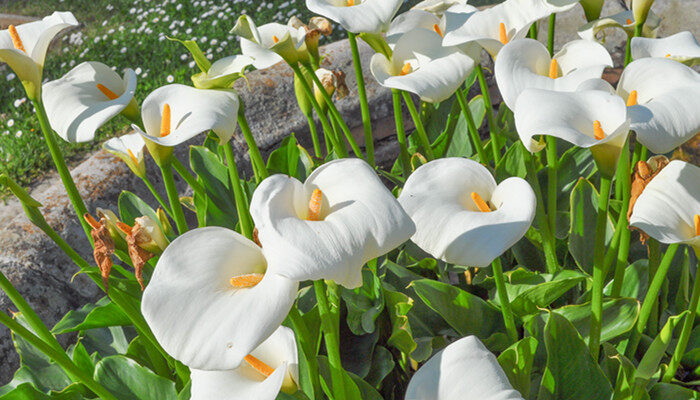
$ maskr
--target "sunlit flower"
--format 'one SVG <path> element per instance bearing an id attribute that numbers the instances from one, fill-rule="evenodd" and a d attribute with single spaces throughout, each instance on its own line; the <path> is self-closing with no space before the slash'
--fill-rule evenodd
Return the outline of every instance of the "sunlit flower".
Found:
<path id="1" fill-rule="evenodd" d="M 277 23 L 269 23 L 257 27 L 252 18 L 246 15 L 241 15 L 231 32 L 240 37 L 241 47 L 241 52 L 252 59 L 253 66 L 258 69 L 264 69 L 284 60 L 292 64 L 302 59 L 308 58 L 305 39 L 306 31 L 304 27 L 295 28 L 290 26 Z"/>
<path id="2" fill-rule="evenodd" d="M 172 242 L 161 255 L 149 284 L 144 291 L 141 310 L 158 341 L 169 354 L 194 369 L 227 371 L 238 368 L 244 360 L 276 330 L 287 315 L 295 299 L 298 286 L 296 282 L 270 272 L 272 266 L 260 247 L 236 232 L 221 227 L 207 227 L 189 231 Z"/>
<path id="3" fill-rule="evenodd" d="M 607 28 L 617 28 L 622 29 L 631 37 L 633 35 L 636 24 L 634 17 L 633 12 L 631 10 L 598 19 L 590 22 L 582 26 L 578 29 L 578 33 L 581 38 L 587 40 L 597 40 L 597 34 Z M 642 31 L 642 36 L 647 37 L 656 37 L 658 28 L 660 24 L 661 19 L 651 11 L 650 11 Z"/>
<path id="4" fill-rule="evenodd" d="M 253 59 L 245 55 L 233 55 L 218 60 L 212 64 L 207 72 L 201 72 L 192 76 L 192 80 L 195 86 L 200 89 L 225 88 L 230 88 L 237 79 L 243 77 L 245 68 L 254 63 Z"/>
<path id="5" fill-rule="evenodd" d="M 385 30 L 393 17 L 403 3 L 403 0 L 306 0 L 306 6 L 310 11 L 323 16 L 340 24 L 345 30 L 355 33 L 379 33 Z"/>
<path id="6" fill-rule="evenodd" d="M 298 281 L 307 280 L 330 279 L 348 288 L 354 288 L 362 285 L 361 267 L 368 261 L 385 254 L 408 240 L 414 231 L 414 225 L 396 200 L 367 163 L 358 159 L 343 159 L 329 162 L 316 169 L 304 183 L 284 175 L 273 175 L 262 182 L 252 196 L 250 210 L 272 271 Z"/>
<path id="7" fill-rule="evenodd" d="M 409 383 L 404 400 L 523 400 L 522 395 L 513 389 L 495 356 L 474 336 L 468 336 L 450 344 L 432 357 L 414 374 Z"/>
<path id="8" fill-rule="evenodd" d="M 192 386 L 191 390 L 192 400 L 209 400 L 213 399 L 222 400 L 275 400 L 281 390 L 288 393 L 296 393 L 298 378 L 298 356 L 296 343 L 293 331 L 287 327 L 281 326 L 268 338 L 247 356 L 238 368 L 225 371 L 208 371 L 195 369 L 191 371 Z"/>
<path id="9" fill-rule="evenodd" d="M 694 36 L 690 31 L 684 31 L 664 38 L 656 39 L 640 37 L 634 37 L 631 41 L 631 49 L 632 57 L 636 60 L 642 58 L 650 57 L 669 58 L 683 63 L 689 66 L 693 66 L 700 63 L 700 46 Z"/>
<path id="10" fill-rule="evenodd" d="M 575 40 L 564 45 L 561 50 L 551 57 L 545 46 L 538 41 L 531 39 L 521 39 L 508 43 L 502 48 L 496 61 L 494 71 L 499 90 L 507 106 L 513 109 L 520 93 L 527 88 L 535 88 L 568 92 L 575 91 L 582 82 L 594 78 L 600 78 L 606 66 L 612 66 L 613 62 L 605 47 L 595 42 L 582 40 Z"/>
<path id="11" fill-rule="evenodd" d="M 412 7 L 412 10 L 420 10 L 429 12 L 439 17 L 443 15 L 446 10 L 455 5 L 466 5 L 467 1 L 465 0 L 424 0 Z"/>
<path id="12" fill-rule="evenodd" d="M 132 132 L 132 133 L 118 137 L 112 138 L 103 143 L 103 148 L 107 151 L 120 158 L 136 175 L 141 177 L 145 176 L 144 150 L 145 142 L 141 135 L 136 132 Z"/>
<path id="13" fill-rule="evenodd" d="M 61 78 L 47 83 L 43 85 L 42 99 L 51 125 L 58 135 L 68 142 L 85 142 L 94 140 L 96 131 L 103 125 L 115 116 L 123 112 L 135 121 L 138 117 L 138 107 L 134 98 L 136 87 L 136 75 L 132 69 L 126 69 L 122 78 L 108 66 L 99 62 L 84 62 L 77 66 Z"/>

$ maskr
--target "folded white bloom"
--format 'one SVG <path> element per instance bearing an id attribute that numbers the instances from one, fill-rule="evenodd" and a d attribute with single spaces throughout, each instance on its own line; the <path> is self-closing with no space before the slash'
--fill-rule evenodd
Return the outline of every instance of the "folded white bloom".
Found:
<path id="1" fill-rule="evenodd" d="M 191 392 L 191 400 L 272 400 L 276 399 L 280 391 L 291 393 L 297 391 L 298 373 L 298 356 L 296 343 L 293 330 L 281 325 L 275 332 L 247 356 L 245 360 L 238 368 L 224 371 L 208 371 L 192 369 L 191 374 L 192 383 Z"/>
<path id="2" fill-rule="evenodd" d="M 134 99 L 137 79 L 133 70 L 126 68 L 123 78 L 108 66 L 99 62 L 83 62 L 74 68 L 61 78 L 47 83 L 43 85 L 42 98 L 51 126 L 61 138 L 72 143 L 92 141 L 95 137 L 96 130 L 125 109 Z M 131 107 L 137 107 L 135 103 Z"/>
<path id="3" fill-rule="evenodd" d="M 347 31 L 355 33 L 379 33 L 385 30 L 389 23 L 403 3 L 403 0 L 306 0 L 306 6 L 310 11 L 325 17 L 338 23 Z"/>
<path id="4" fill-rule="evenodd" d="M 659 154 L 667 153 L 692 138 L 700 129 L 700 74 L 687 66 L 669 59 L 659 58 L 643 58 L 630 63 L 623 71 L 617 89 L 618 94 L 624 99 L 628 100 L 631 129 L 635 131 L 640 142 L 646 146 L 653 152 Z M 634 99 L 629 99 L 631 94 Z"/>
<path id="5" fill-rule="evenodd" d="M 633 37 L 631 43 L 631 53 L 634 60 L 649 57 L 660 57 L 669 58 L 683 63 L 689 66 L 693 66 L 700 63 L 700 46 L 694 36 L 690 31 L 684 31 L 664 38 L 656 39 L 640 37 Z"/>
<path id="6" fill-rule="evenodd" d="M 460 158 L 447 158 L 432 161 L 419 167 L 407 180 L 398 200 L 414 222 L 417 229 L 411 240 L 429 254 L 446 262 L 466 266 L 485 267 L 518 241 L 527 232 L 535 215 L 536 199 L 533 190 L 525 180 L 515 177 L 509 178 L 497 185 L 495 180 L 487 168 L 472 160 Z"/>
<path id="7" fill-rule="evenodd" d="M 620 28 L 624 30 L 628 36 L 633 36 L 634 31 L 636 24 L 634 20 L 633 11 L 629 10 L 592 21 L 582 26 L 578 29 L 578 33 L 581 38 L 587 40 L 597 40 L 597 34 L 601 31 L 607 28 Z M 642 35 L 645 37 L 656 37 L 658 28 L 660 24 L 661 20 L 657 15 L 650 11 L 643 27 Z"/>
<path id="8" fill-rule="evenodd" d="M 449 9 L 445 13 L 447 25 L 443 46 L 451 46 L 476 41 L 495 58 L 503 45 L 511 41 L 525 37 L 531 24 L 538 20 L 548 16 L 553 13 L 566 11 L 574 7 L 578 0 L 506 0 L 506 1 L 490 8 L 467 15 L 462 12 L 453 12 Z"/>
<path id="9" fill-rule="evenodd" d="M 38 21 L 26 23 L 15 27 L 11 25 L 7 30 L 0 31 L 0 60 L 8 64 L 22 82 L 30 96 L 36 96 L 40 95 L 43 68 L 48 47 L 53 38 L 62 30 L 71 26 L 77 26 L 78 22 L 71 12 L 56 12 Z"/>
<path id="10" fill-rule="evenodd" d="M 434 30 L 429 30 L 418 28 L 403 35 L 396 43 L 391 60 L 379 53 L 372 56 L 370 68 L 373 75 L 380 85 L 390 88 L 404 90 L 418 95 L 423 100 L 429 102 L 439 102 L 451 96 L 455 91 L 462 84 L 474 67 L 474 60 L 455 47 L 442 47 L 442 36 Z"/>
<path id="11" fill-rule="evenodd" d="M 522 142 L 530 152 L 537 152 L 543 148 L 533 137 L 537 135 L 549 135 L 565 140 L 579 147 L 591 148 L 595 160 L 601 173 L 610 175 L 614 173 L 621 150 L 626 140 L 630 127 L 625 101 L 617 95 L 602 90 L 589 90 L 573 92 L 558 92 L 539 89 L 526 89 L 521 93 L 516 102 L 514 112 L 516 128 Z"/>
<path id="12" fill-rule="evenodd" d="M 138 176 L 145 176 L 144 150 L 145 142 L 142 136 L 136 132 L 132 132 L 132 133 L 118 137 L 112 138 L 103 143 L 103 148 L 107 151 L 118 157 L 127 164 L 128 167 Z"/>
<path id="13" fill-rule="evenodd" d="M 646 187 L 635 203 L 630 220 L 630 225 L 640 229 L 653 238 L 663 243 L 682 243 L 690 245 L 700 256 L 700 167 L 678 160 L 674 160 L 661 170 Z"/>
<path id="14" fill-rule="evenodd" d="M 544 45 L 538 41 L 527 38 L 510 42 L 502 48 L 496 61 L 494 71 L 496 80 L 503 99 L 507 106 L 513 109 L 520 93 L 527 88 L 535 88 L 567 92 L 575 91 L 580 84 L 587 80 L 601 77 L 606 66 L 612 66 L 613 62 L 605 47 L 595 42 L 583 40 L 576 40 L 565 44 L 561 50 L 551 58 Z"/>
<path id="15" fill-rule="evenodd" d="M 211 130 L 217 135 L 221 144 L 226 143 L 231 139 L 237 125 L 237 115 L 239 104 L 237 93 L 231 89 L 201 89 L 179 84 L 171 84 L 156 89 L 147 96 L 142 105 L 142 116 L 145 132 L 135 125 L 131 126 L 146 139 L 161 145 L 171 147 L 182 143 L 201 133 Z"/>
<path id="16" fill-rule="evenodd" d="M 158 341 L 170 355 L 192 368 L 206 370 L 228 370 L 237 368 L 246 357 L 276 330 L 287 315 L 296 297 L 298 283 L 270 272 L 271 266 L 257 245 L 236 232 L 220 227 L 207 227 L 189 231 L 172 242 L 161 255 L 149 284 L 144 291 L 141 310 Z"/>
<path id="17" fill-rule="evenodd" d="M 295 63 L 300 57 L 304 58 L 307 52 L 305 38 L 307 30 L 303 27 L 294 27 L 277 23 L 269 23 L 257 27 L 252 18 L 246 15 L 241 15 L 231 32 L 240 37 L 241 49 L 242 54 L 251 58 L 253 66 L 257 69 L 264 69 L 284 60 Z"/>
<path id="18" fill-rule="evenodd" d="M 358 159 L 343 159 L 326 163 L 314 171 L 304 183 L 284 175 L 273 175 L 262 182 L 252 196 L 250 210 L 272 272 L 277 273 L 297 281 L 307 280 L 330 279 L 348 288 L 355 288 L 362 285 L 361 267 L 368 261 L 385 254 L 408 240 L 415 230 L 413 223 L 397 201 L 366 162 Z"/>
<path id="19" fill-rule="evenodd" d="M 412 7 L 412 10 L 420 10 L 429 12 L 439 17 L 440 17 L 451 7 L 455 5 L 466 5 L 467 1 L 465 0 L 424 0 Z"/>
<path id="20" fill-rule="evenodd" d="M 468 336 L 450 344 L 432 357 L 414 374 L 409 383 L 404 400 L 523 400 L 522 395 L 513 389 L 495 356 L 474 336 Z"/>
<path id="21" fill-rule="evenodd" d="M 235 55 L 223 58 L 216 61 L 212 64 L 207 72 L 201 72 L 192 76 L 192 80 L 195 86 L 200 89 L 223 88 L 230 88 L 236 80 L 243 76 L 245 68 L 253 63 L 253 59 L 245 55 Z"/>

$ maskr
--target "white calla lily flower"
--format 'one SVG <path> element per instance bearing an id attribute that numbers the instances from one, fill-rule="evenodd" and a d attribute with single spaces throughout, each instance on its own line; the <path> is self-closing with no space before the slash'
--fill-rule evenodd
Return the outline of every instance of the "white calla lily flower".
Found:
<path id="1" fill-rule="evenodd" d="M 123 78 L 108 66 L 99 62 L 83 62 L 59 79 L 43 84 L 42 98 L 51 126 L 61 138 L 72 143 L 85 142 L 94 140 L 96 132 L 101 126 L 120 113 L 128 111 L 128 117 L 138 119 L 138 109 L 134 98 L 137 80 L 135 72 L 130 69 L 125 69 Z"/>
<path id="2" fill-rule="evenodd" d="M 307 30 L 303 27 L 294 27 L 277 23 L 268 23 L 258 27 L 250 16 L 241 15 L 231 32 L 240 37 L 241 50 L 242 54 L 252 59 L 252 65 L 257 69 L 264 69 L 284 60 L 293 63 L 308 57 L 305 39 Z"/>
<path id="3" fill-rule="evenodd" d="M 579 147 L 590 148 L 600 172 L 608 176 L 614 174 L 619 156 L 630 129 L 630 123 L 627 113 L 627 108 L 624 100 L 618 96 L 602 90 L 589 90 L 573 92 L 560 92 L 538 89 L 526 89 L 521 93 L 516 102 L 514 113 L 516 127 L 519 137 L 529 152 L 539 152 L 544 145 L 533 139 L 538 135 L 547 135 L 562 139 Z"/>
<path id="4" fill-rule="evenodd" d="M 298 286 L 297 282 L 271 272 L 272 266 L 259 246 L 236 232 L 220 227 L 207 227 L 193 230 L 181 235 L 168 246 L 160 257 L 150 282 L 143 294 L 141 310 L 158 341 L 169 354 L 191 368 L 205 370 L 230 370 L 238 368 L 247 356 L 275 331 L 286 317 L 296 297 Z"/>
<path id="5" fill-rule="evenodd" d="M 370 65 L 371 72 L 380 85 L 390 88 L 404 90 L 418 95 L 424 101 L 433 103 L 442 101 L 451 96 L 455 91 L 465 80 L 474 67 L 474 60 L 455 47 L 442 47 L 442 36 L 434 30 L 427 30 L 418 28 L 404 34 L 396 43 L 391 59 L 380 53 L 373 55 Z"/>
<path id="6" fill-rule="evenodd" d="M 445 13 L 447 23 L 443 45 L 452 46 L 470 42 L 477 42 L 495 58 L 502 46 L 511 41 L 525 37 L 531 24 L 554 13 L 566 11 L 572 8 L 577 4 L 578 0 L 549 1 L 545 0 L 507 0 L 491 8 L 465 15 L 463 11 L 454 12 L 448 9 Z"/>
<path id="7" fill-rule="evenodd" d="M 580 40 L 576 40 L 565 44 L 560 51 L 551 58 L 545 46 L 538 41 L 526 38 L 508 43 L 501 50 L 495 62 L 494 73 L 501 94 L 506 105 L 513 109 L 520 93 L 527 88 L 536 88 L 557 91 L 570 92 L 575 91 L 580 84 L 587 80 L 601 77 L 605 67 L 612 66 L 613 62 L 605 47 L 595 42 Z"/>
<path id="8" fill-rule="evenodd" d="M 634 20 L 634 15 L 632 10 L 628 10 L 592 21 L 580 27 L 578 31 L 579 36 L 583 39 L 592 41 L 597 40 L 597 34 L 602 31 L 608 28 L 616 28 L 623 29 L 629 37 L 633 36 L 636 23 Z M 661 20 L 657 15 L 650 11 L 643 27 L 642 34 L 643 37 L 656 37 Z"/>
<path id="9" fill-rule="evenodd" d="M 468 336 L 452 343 L 429 359 L 425 364 L 418 369 L 409 382 L 404 400 L 523 400 L 522 395 L 512 387 L 496 358 L 475 336 Z"/>
<path id="10" fill-rule="evenodd" d="M 630 220 L 630 225 L 640 229 L 653 238 L 663 243 L 681 243 L 690 245 L 700 257 L 700 167 L 675 159 L 662 169 L 645 188 L 635 203 Z"/>
<path id="11" fill-rule="evenodd" d="M 446 262 L 466 266 L 485 267 L 522 238 L 529 228 L 535 215 L 536 203 L 535 195 L 529 184 L 521 178 L 511 177 L 498 184 L 486 167 L 472 160 L 460 158 L 447 158 L 432 161 L 419 167 L 407 180 L 399 197 L 399 201 L 416 225 L 416 231 L 411 240 L 429 254 Z"/>
<path id="12" fill-rule="evenodd" d="M 133 124 L 133 129 L 142 135 L 145 139 L 163 146 L 171 147 L 182 143 L 201 133 L 211 130 L 217 135 L 221 144 L 227 143 L 233 135 L 237 125 L 237 116 L 239 101 L 237 93 L 231 89 L 201 89 L 179 84 L 171 84 L 156 89 L 147 96 L 142 105 L 142 115 L 145 131 Z"/>
<path id="13" fill-rule="evenodd" d="M 246 67 L 253 64 L 254 60 L 250 57 L 245 55 L 233 55 L 217 60 L 212 64 L 207 72 L 201 72 L 192 76 L 192 80 L 195 86 L 200 89 L 225 88 L 230 88 L 237 79 L 243 77 Z"/>
<path id="14" fill-rule="evenodd" d="M 669 58 L 678 61 L 691 67 L 700 63 L 700 45 L 690 31 L 683 31 L 665 38 L 653 39 L 654 38 L 634 37 L 631 40 L 631 53 L 634 60 L 650 57 Z"/>
<path id="15" fill-rule="evenodd" d="M 631 122 L 631 129 L 635 131 L 640 142 L 657 154 L 667 153 L 689 140 L 700 130 L 700 74 L 688 66 L 669 59 L 659 58 L 643 58 L 630 63 L 623 71 L 616 91 L 622 98 L 627 100 Z"/>
<path id="16" fill-rule="evenodd" d="M 369 164 L 359 159 L 341 159 L 324 164 L 313 172 L 304 183 L 284 175 L 274 175 L 266 179 L 258 186 L 251 199 L 251 215 L 259 233 L 259 238 L 268 258 L 271 271 L 297 281 L 308 280 L 330 279 L 348 288 L 355 288 L 362 285 L 361 267 L 370 260 L 385 254 L 408 240 L 415 230 L 413 223 L 389 190 L 385 187 Z"/>
<path id="17" fill-rule="evenodd" d="M 103 143 L 103 148 L 110 153 L 120 158 L 136 175 L 141 177 L 145 175 L 144 151 L 145 141 L 141 135 L 136 132 L 132 132 L 132 133 L 118 137 L 112 138 Z"/>
<path id="18" fill-rule="evenodd" d="M 423 0 L 411 8 L 411 10 L 419 10 L 426 11 L 433 14 L 438 17 L 442 17 L 445 11 L 455 5 L 467 5 L 467 0 Z"/>
<path id="19" fill-rule="evenodd" d="M 191 393 L 191 400 L 272 400 L 276 399 L 280 391 L 291 393 L 297 391 L 298 373 L 298 355 L 294 332 L 289 328 L 281 326 L 268 338 L 254 350 L 250 354 L 237 369 L 222 371 L 209 371 L 193 369 L 191 373 L 192 384 Z"/>
<path id="20" fill-rule="evenodd" d="M 347 31 L 354 33 L 380 33 L 386 30 L 389 23 L 403 3 L 403 0 L 306 0 L 306 6 L 312 12 L 320 15 L 338 23 Z"/>
<path id="21" fill-rule="evenodd" d="M 41 92 L 43 68 L 47 51 L 52 39 L 63 29 L 73 26 L 78 26 L 78 22 L 71 12 L 56 12 L 38 21 L 21 24 L 16 27 L 11 25 L 5 30 L 0 31 L 0 60 L 8 64 L 22 82 L 30 98 L 38 99 Z"/>

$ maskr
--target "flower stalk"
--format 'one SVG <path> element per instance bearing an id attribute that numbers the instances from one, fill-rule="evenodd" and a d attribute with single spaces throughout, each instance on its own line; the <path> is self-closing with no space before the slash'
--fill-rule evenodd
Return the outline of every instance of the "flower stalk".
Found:
<path id="1" fill-rule="evenodd" d="M 605 176 L 601 176 L 599 198 L 597 210 L 598 214 L 596 224 L 594 250 L 593 281 L 591 303 L 591 321 L 589 345 L 589 349 L 594 360 L 598 359 L 600 344 L 603 298 L 603 289 L 605 278 L 604 257 L 605 259 L 605 240 L 607 220 L 607 214 L 611 185 L 611 178 Z"/>
<path id="2" fill-rule="evenodd" d="M 224 145 L 223 144 L 225 157 L 229 172 L 229 176 L 234 195 L 236 208 L 239 220 L 241 232 L 245 237 L 252 240 L 253 236 L 253 225 L 248 208 L 248 204 L 242 188 L 234 154 L 230 143 L 228 143 Z"/>
<path id="3" fill-rule="evenodd" d="M 179 195 L 177 189 L 174 179 L 173 171 L 169 162 L 165 164 L 159 166 L 162 175 L 170 206 L 179 234 L 185 233 L 188 229 L 182 206 L 179 199 Z"/>
<path id="4" fill-rule="evenodd" d="M 492 263 L 493 274 L 500 303 L 506 329 L 511 344 L 518 341 L 518 334 L 513 314 L 505 285 L 502 263 L 501 262 L 500 257 L 496 257 Z"/>
<path id="5" fill-rule="evenodd" d="M 363 73 L 358 47 L 356 34 L 348 31 L 348 37 L 350 45 L 356 77 L 358 93 L 360 103 L 364 132 L 366 160 L 370 165 L 374 166 L 375 162 L 374 147 L 370 114 Z"/>
<path id="6" fill-rule="evenodd" d="M 425 156 L 428 161 L 435 159 L 431 144 L 426 132 L 422 121 L 413 101 L 410 94 L 406 91 L 402 91 L 402 95 L 416 127 L 416 131 L 418 135 L 418 139 L 421 144 L 425 153 Z"/>
<path id="7" fill-rule="evenodd" d="M 544 207 L 543 198 L 537 175 L 534 158 L 530 152 L 525 149 L 525 154 L 527 159 L 525 163 L 526 166 L 528 179 L 537 197 L 537 209 L 536 216 L 539 228 L 541 232 L 542 240 L 542 246 L 545 254 L 546 268 L 548 273 L 555 273 L 559 268 L 556 252 L 556 245 L 553 234 L 550 230 L 546 214 Z"/>
<path id="8" fill-rule="evenodd" d="M 493 108 L 487 82 L 481 65 L 478 61 L 475 66 L 479 83 L 484 100 L 487 119 L 489 124 L 489 129 L 491 141 L 491 145 L 494 162 L 494 166 L 500 162 L 500 147 L 498 144 L 498 127 L 497 127 L 493 112 Z"/>
<path id="9" fill-rule="evenodd" d="M 397 140 L 399 144 L 399 158 L 402 166 L 404 178 L 410 174 L 410 164 L 403 117 L 402 103 L 400 90 L 392 89 L 393 108 L 397 135 Z"/>
<path id="10" fill-rule="evenodd" d="M 332 390 L 335 399 L 340 400 L 345 400 L 346 396 L 344 383 L 343 368 L 341 362 L 339 348 L 339 340 L 338 321 L 333 315 L 329 305 L 327 288 L 323 281 L 318 280 L 313 283 L 324 336 L 324 340 L 328 356 L 328 360 L 331 372 Z"/>
<path id="11" fill-rule="evenodd" d="M 241 103 L 238 110 L 238 123 L 249 149 L 249 153 L 254 174 L 257 183 L 260 183 L 261 181 L 269 176 L 266 166 L 246 119 L 244 105 Z"/>
<path id="12" fill-rule="evenodd" d="M 476 150 L 481 163 L 486 164 L 488 160 L 483 144 L 479 135 L 478 129 L 475 124 L 468 102 L 461 88 L 458 88 L 456 92 L 457 100 L 462 111 L 464 113 L 467 124 L 469 134 Z"/>

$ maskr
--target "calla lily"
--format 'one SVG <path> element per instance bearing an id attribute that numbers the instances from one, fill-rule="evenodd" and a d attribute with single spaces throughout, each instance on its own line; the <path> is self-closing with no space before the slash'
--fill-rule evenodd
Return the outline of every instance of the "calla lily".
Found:
<path id="1" fill-rule="evenodd" d="M 625 101 L 617 95 L 602 90 L 588 90 L 573 92 L 558 92 L 539 89 L 525 89 L 517 99 L 514 111 L 516 128 L 522 142 L 530 152 L 537 152 L 544 147 L 532 138 L 537 135 L 548 135 L 562 139 L 580 147 L 590 148 L 599 170 L 603 175 L 613 176 L 618 159 L 630 128 Z"/>
<path id="2" fill-rule="evenodd" d="M 191 78 L 195 87 L 199 89 L 207 89 L 230 88 L 236 80 L 244 76 L 245 68 L 253 63 L 253 59 L 245 55 L 235 55 L 220 59 L 213 63 L 207 72 L 201 72 L 192 76 Z"/>
<path id="3" fill-rule="evenodd" d="M 330 279 L 348 288 L 355 288 L 362 285 L 361 267 L 367 262 L 392 250 L 409 239 L 415 228 L 410 218 L 367 163 L 358 159 L 343 159 L 329 162 L 316 169 L 304 183 L 284 175 L 274 175 L 266 179 L 258 186 L 251 199 L 251 215 L 259 233 L 259 238 L 268 258 L 271 271 L 297 281 L 308 280 Z"/>
<path id="4" fill-rule="evenodd" d="M 404 400 L 523 400 L 522 395 L 513 389 L 495 356 L 474 336 L 469 336 L 452 343 L 436 354 L 417 370 L 409 382 Z"/>
<path id="5" fill-rule="evenodd" d="M 631 63 L 623 70 L 616 92 L 623 98 L 628 100 L 631 129 L 635 131 L 640 142 L 657 154 L 667 153 L 692 138 L 700 129 L 700 75 L 691 68 L 675 61 L 662 58 L 642 58 Z"/>
<path id="6" fill-rule="evenodd" d="M 120 137 L 116 137 L 108 140 L 103 144 L 103 148 L 107 151 L 121 159 L 137 176 L 141 177 L 145 176 L 144 150 L 145 142 L 141 134 L 135 132 Z"/>
<path id="7" fill-rule="evenodd" d="M 700 254 L 700 168 L 684 161 L 674 160 L 661 170 L 646 186 L 634 205 L 630 221 L 630 225 L 639 229 L 655 239 L 663 243 L 682 243 L 690 245 L 699 256 Z"/>
<path id="8" fill-rule="evenodd" d="M 306 0 L 306 6 L 312 12 L 325 17 L 338 23 L 347 31 L 354 33 L 379 33 L 385 30 L 389 23 L 403 3 L 403 0 Z"/>
<path id="9" fill-rule="evenodd" d="M 52 40 L 60 31 L 71 26 L 77 26 L 78 22 L 71 12 L 55 12 L 51 15 L 46 17 L 41 20 L 20 25 L 16 27 L 10 25 L 8 29 L 0 31 L 0 60 L 8 64 L 22 82 L 30 99 L 40 99 L 43 68 L 48 47 Z"/>
<path id="10" fill-rule="evenodd" d="M 209 400 L 213 399 L 222 400 L 275 400 L 281 390 L 288 393 L 296 393 L 298 378 L 298 356 L 294 333 L 291 329 L 281 326 L 277 330 L 246 357 L 245 361 L 236 369 L 225 371 L 208 371 L 193 369 L 191 373 L 192 384 L 191 393 L 191 400 Z"/>
<path id="11" fill-rule="evenodd" d="M 158 222 L 157 222 L 148 216 L 142 216 L 135 219 L 135 227 L 139 226 L 137 237 L 136 244 L 143 249 L 155 254 L 159 254 L 166 249 L 170 242 L 166 237 Z"/>
<path id="12" fill-rule="evenodd" d="M 578 33 L 581 38 L 587 40 L 597 40 L 597 34 L 607 28 L 620 28 L 624 30 L 629 37 L 633 36 L 636 24 L 634 17 L 633 12 L 631 10 L 598 19 L 590 22 L 582 26 L 578 29 Z M 650 10 L 642 31 L 642 36 L 647 37 L 656 37 L 658 28 L 662 20 Z"/>
<path id="13" fill-rule="evenodd" d="M 380 53 L 373 55 L 370 67 L 373 75 L 380 85 L 390 88 L 404 90 L 418 95 L 426 102 L 439 102 L 451 96 L 455 91 L 462 84 L 474 67 L 474 60 L 462 52 L 456 47 L 442 47 L 442 36 L 434 30 L 427 30 L 418 28 L 404 34 L 396 43 L 391 59 Z"/>
<path id="14" fill-rule="evenodd" d="M 241 52 L 253 60 L 252 64 L 257 69 L 265 69 L 283 60 L 295 65 L 299 60 L 306 60 L 308 56 L 305 39 L 306 31 L 304 27 L 295 28 L 291 26 L 277 23 L 269 23 L 257 27 L 253 19 L 246 15 L 241 15 L 231 32 L 240 37 L 241 47 Z"/>
<path id="15" fill-rule="evenodd" d="M 138 118 L 138 109 L 134 96 L 136 88 L 136 75 L 134 71 L 126 68 L 123 79 L 108 66 L 99 62 L 84 62 L 77 66 L 61 78 L 47 83 L 43 85 L 42 99 L 51 125 L 58 135 L 66 141 L 74 143 L 92 141 L 95 137 L 96 130 L 118 114 L 123 112 L 134 121 Z"/>
<path id="16" fill-rule="evenodd" d="M 398 200 L 416 224 L 416 231 L 411 240 L 429 254 L 446 262 L 466 266 L 485 267 L 518 241 L 528 231 L 535 214 L 536 200 L 533 190 L 525 180 L 515 177 L 509 178 L 498 184 L 486 167 L 472 160 L 460 158 L 447 158 L 432 161 L 419 167 L 407 180 Z"/>
<path id="17" fill-rule="evenodd" d="M 298 286 L 297 282 L 272 273 L 261 248 L 236 232 L 221 227 L 207 227 L 189 231 L 172 242 L 161 255 L 150 282 L 143 295 L 141 310 L 158 341 L 170 355 L 192 368 L 204 370 L 230 370 L 238 368 L 246 356 L 252 352 L 276 330 L 287 315 L 295 299 Z"/>
<path id="18" fill-rule="evenodd" d="M 440 17 L 450 8 L 455 5 L 466 5 L 467 1 L 465 0 L 424 0 L 412 7 L 412 10 L 419 10 L 426 11 Z"/>
<path id="19" fill-rule="evenodd" d="M 470 42 L 477 42 L 495 58 L 503 45 L 516 39 L 524 38 L 531 24 L 553 13 L 566 11 L 574 7 L 578 0 L 549 1 L 545 0 L 506 0 L 506 1 L 490 8 L 470 14 L 466 14 L 462 12 L 453 12 L 449 10 L 445 12 L 447 24 L 443 45 L 452 46 Z"/>
<path id="20" fill-rule="evenodd" d="M 700 63 L 700 46 L 691 32 L 687 31 L 683 31 L 665 38 L 656 39 L 640 37 L 633 37 L 631 43 L 631 51 L 633 59 L 637 59 L 651 57 L 660 57 L 669 58 L 680 62 L 692 67 Z"/>
<path id="21" fill-rule="evenodd" d="M 237 124 L 237 115 L 239 104 L 239 100 L 235 91 L 231 89 L 197 89 L 189 86 L 178 84 L 171 84 L 156 89 L 147 96 L 142 105 L 142 115 L 145 131 L 133 124 L 134 130 L 143 136 L 147 145 L 151 142 L 170 147 L 180 144 L 201 133 L 211 130 L 218 136 L 220 143 L 225 144 L 232 138 Z"/>
<path id="22" fill-rule="evenodd" d="M 523 39 L 508 43 L 502 48 L 496 61 L 494 71 L 496 80 L 503 99 L 508 107 L 513 108 L 520 93 L 527 88 L 535 88 L 568 92 L 575 91 L 580 84 L 589 79 L 600 78 L 606 66 L 613 66 L 613 61 L 605 47 L 595 42 L 578 40 L 567 43 L 554 57 L 550 56 L 545 46 L 538 41 L 531 39 Z"/>

